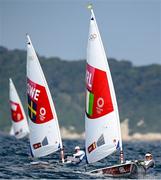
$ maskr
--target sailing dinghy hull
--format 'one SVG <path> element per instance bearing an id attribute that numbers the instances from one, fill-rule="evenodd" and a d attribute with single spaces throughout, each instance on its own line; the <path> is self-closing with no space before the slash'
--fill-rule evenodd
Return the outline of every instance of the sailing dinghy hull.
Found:
<path id="1" fill-rule="evenodd" d="M 132 162 L 131 163 L 127 163 L 111 166 L 103 168 L 98 169 L 91 171 L 90 172 L 90 173 L 95 174 L 95 173 L 98 174 L 98 173 L 101 174 L 106 175 L 104 176 L 115 177 L 121 178 L 119 177 L 126 178 L 124 177 L 136 178 L 138 174 L 138 169 L 136 164 Z"/>

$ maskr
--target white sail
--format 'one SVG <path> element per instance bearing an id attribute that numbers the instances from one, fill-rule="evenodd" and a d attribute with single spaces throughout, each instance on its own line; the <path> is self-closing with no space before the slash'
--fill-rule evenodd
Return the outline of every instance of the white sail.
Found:
<path id="1" fill-rule="evenodd" d="M 11 109 L 12 125 L 13 130 L 12 132 L 15 137 L 19 139 L 25 137 L 29 132 L 29 130 L 26 116 L 22 105 L 19 97 L 15 87 L 13 83 L 12 79 L 9 79 L 9 89 L 10 105 Z"/>
<path id="2" fill-rule="evenodd" d="M 57 115 L 55 109 L 49 89 L 44 75 L 42 69 L 35 51 L 32 45 L 29 35 L 27 35 L 27 84 L 28 106 L 29 123 L 30 133 L 30 145 L 33 157 L 41 157 L 52 153 L 62 148 L 62 143 L 58 122 Z"/>
<path id="3" fill-rule="evenodd" d="M 86 104 L 85 127 L 85 137 L 86 143 L 85 141 L 87 159 L 89 163 L 93 163 L 102 159 L 116 151 L 118 148 L 122 149 L 122 143 L 120 129 L 120 123 L 115 93 L 110 71 L 106 56 L 101 38 L 96 21 L 93 10 L 91 8 L 91 17 L 90 24 L 88 41 L 87 50 L 87 55 L 86 78 Z"/>

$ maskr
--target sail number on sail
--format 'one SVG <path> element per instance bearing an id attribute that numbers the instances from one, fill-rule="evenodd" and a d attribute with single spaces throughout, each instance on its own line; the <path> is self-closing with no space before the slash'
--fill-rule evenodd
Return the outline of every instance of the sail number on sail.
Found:
<path id="1" fill-rule="evenodd" d="M 93 67 L 88 64 L 87 63 L 86 72 L 86 89 L 87 87 L 86 96 L 86 111 L 87 115 L 90 119 L 94 119 L 105 115 L 113 111 L 113 106 L 112 102 L 111 95 L 107 78 L 107 73 L 99 69 Z"/>
<path id="2" fill-rule="evenodd" d="M 11 108 L 11 112 L 12 120 L 15 122 L 19 122 L 24 119 L 24 116 L 23 116 L 21 108 L 19 104 L 12 101 L 10 101 Z"/>
<path id="3" fill-rule="evenodd" d="M 40 85 L 35 83 L 28 79 L 27 81 L 27 85 L 28 103 L 28 108 L 29 116 L 32 121 L 33 122 L 37 124 L 41 124 L 49 121 L 53 119 L 53 113 L 52 113 L 49 101 L 45 87 L 44 87 Z"/>

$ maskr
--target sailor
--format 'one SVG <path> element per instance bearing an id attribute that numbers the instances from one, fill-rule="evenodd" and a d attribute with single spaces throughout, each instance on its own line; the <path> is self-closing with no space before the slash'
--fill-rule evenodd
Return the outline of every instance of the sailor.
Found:
<path id="1" fill-rule="evenodd" d="M 81 150 L 79 146 L 76 146 L 75 149 L 75 153 L 73 155 L 74 158 L 78 159 L 79 162 L 81 162 L 85 156 L 85 152 L 82 150 Z"/>
<path id="2" fill-rule="evenodd" d="M 79 146 L 76 146 L 75 149 L 75 153 L 71 156 L 67 156 L 65 160 L 66 163 L 79 164 L 81 161 L 82 163 L 80 164 L 84 163 L 82 164 L 86 163 L 85 152 L 82 150 L 81 150 Z"/>
<path id="3" fill-rule="evenodd" d="M 148 168 L 153 168 L 155 165 L 155 161 L 154 161 L 151 153 L 149 152 L 148 151 L 145 155 L 144 165 L 143 165 L 146 170 L 150 169 Z"/>
<path id="4" fill-rule="evenodd" d="M 135 162 L 139 165 L 140 165 L 145 169 L 146 173 L 152 172 L 155 165 L 155 161 L 154 161 L 151 153 L 149 152 L 148 151 L 145 155 L 145 159 L 143 160 L 136 160 Z"/>

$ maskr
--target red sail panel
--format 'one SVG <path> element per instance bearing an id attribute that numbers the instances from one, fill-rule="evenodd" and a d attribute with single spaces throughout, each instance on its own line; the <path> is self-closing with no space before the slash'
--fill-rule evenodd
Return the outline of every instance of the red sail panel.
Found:
<path id="1" fill-rule="evenodd" d="M 93 67 L 88 64 L 87 63 L 86 72 L 86 86 L 87 90 L 86 97 L 86 110 L 87 116 L 91 119 L 99 118 L 100 117 L 110 113 L 114 110 L 111 95 L 109 85 L 106 72 Z"/>
<path id="2" fill-rule="evenodd" d="M 19 104 L 12 101 L 10 101 L 11 108 L 11 112 L 12 120 L 15 122 L 19 122 L 24 119 L 24 118 L 21 108 Z"/>
<path id="3" fill-rule="evenodd" d="M 35 83 L 28 79 L 27 81 L 27 85 L 28 103 L 28 113 L 31 120 L 33 122 L 37 124 L 40 124 L 45 123 L 53 119 L 54 118 L 53 115 L 50 105 L 49 101 L 45 87 Z"/>

